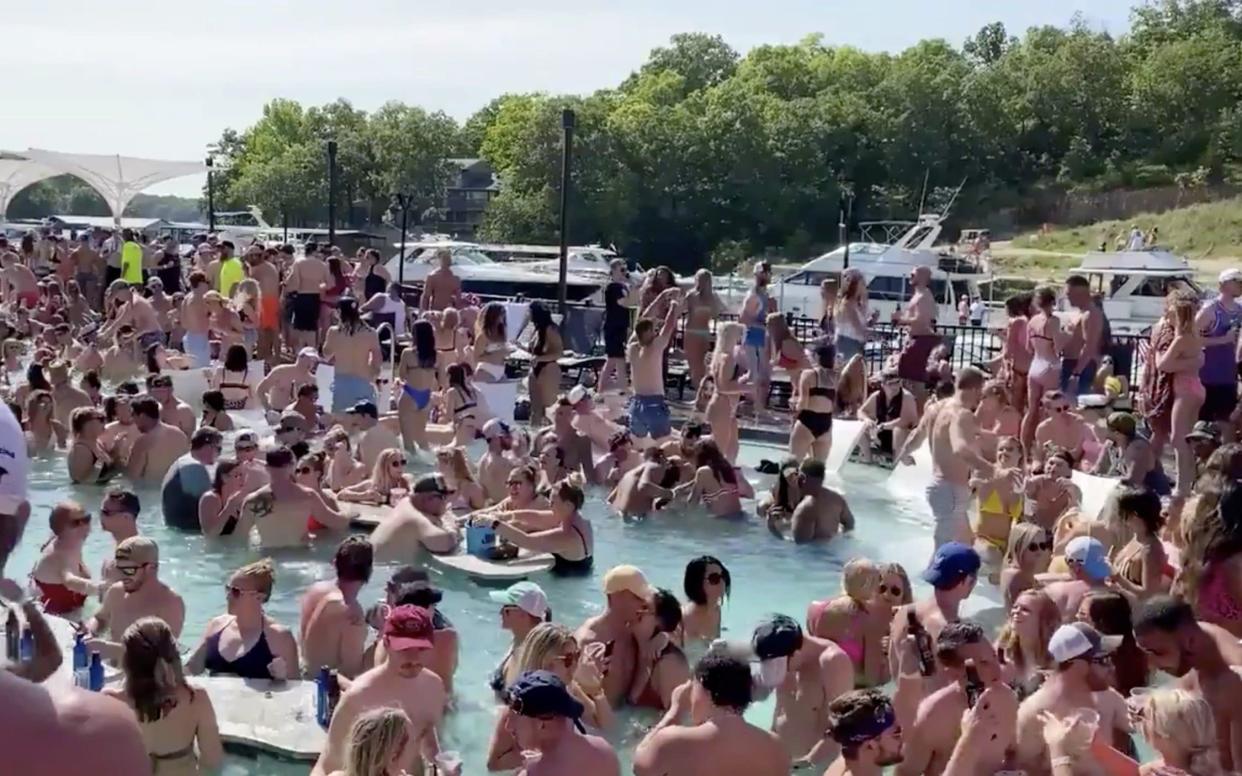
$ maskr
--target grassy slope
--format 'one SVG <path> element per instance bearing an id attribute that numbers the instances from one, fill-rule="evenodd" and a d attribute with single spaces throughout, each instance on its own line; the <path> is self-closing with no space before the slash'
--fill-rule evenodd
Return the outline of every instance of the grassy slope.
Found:
<path id="1" fill-rule="evenodd" d="M 1117 235 L 1127 231 L 1135 223 L 1146 232 L 1153 224 L 1159 228 L 1161 245 L 1189 258 L 1201 274 L 1215 274 L 1222 266 L 1237 266 L 1242 255 L 1242 197 L 1210 203 L 1201 204 L 1157 214 L 1140 214 L 1123 221 L 1108 221 L 1075 228 L 1053 230 L 1047 234 L 1033 233 L 1020 236 L 998 250 L 998 272 L 1009 274 L 1042 273 L 1060 274 L 1077 263 L 1077 259 L 1083 252 L 1096 249 L 1104 239 L 1112 246 Z"/>

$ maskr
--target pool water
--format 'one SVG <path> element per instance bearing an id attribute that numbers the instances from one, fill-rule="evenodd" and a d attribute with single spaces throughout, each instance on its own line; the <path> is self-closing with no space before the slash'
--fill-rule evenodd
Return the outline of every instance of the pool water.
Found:
<path id="1" fill-rule="evenodd" d="M 903 563 L 912 578 L 917 596 L 927 587 L 917 579 L 932 549 L 929 528 L 916 507 L 890 495 L 884 483 L 889 472 L 852 464 L 834 484 L 847 494 L 858 523 L 857 530 L 826 545 L 798 546 L 774 539 L 756 517 L 746 521 L 717 520 L 692 508 L 634 523 L 611 516 L 599 489 L 589 494 L 584 514 L 592 520 L 596 539 L 595 572 L 587 578 L 536 578 L 547 592 L 556 620 L 573 627 L 602 609 L 601 577 L 613 564 L 632 563 L 642 568 L 654 586 L 669 588 L 681 599 L 684 565 L 694 557 L 708 553 L 721 559 L 731 572 L 733 594 L 723 610 L 724 637 L 749 642 L 751 629 L 763 614 L 778 611 L 803 620 L 808 602 L 839 592 L 841 566 L 856 555 Z M 465 775 L 485 774 L 486 752 L 497 707 L 485 681 L 510 644 L 510 635 L 499 627 L 498 607 L 487 596 L 488 589 L 459 576 L 430 569 L 445 594 L 440 608 L 460 632 L 461 648 L 454 703 L 441 732 L 441 747 L 463 752 Z M 142 532 L 158 541 L 161 549 L 160 577 L 187 600 L 187 615 L 182 641 L 183 654 L 195 648 L 209 619 L 225 610 L 224 582 L 230 571 L 263 555 L 255 549 L 226 545 L 165 528 L 160 511 L 157 487 L 137 490 L 143 506 L 139 521 Z M 63 454 L 32 461 L 31 484 L 32 516 L 23 542 L 8 565 L 9 576 L 27 575 L 50 532 L 46 519 L 57 500 L 76 499 L 96 516 L 103 488 L 69 484 Z M 332 576 L 329 561 L 336 542 L 329 539 L 308 550 L 278 556 L 275 590 L 266 608 L 269 617 L 297 631 L 299 597 L 309 583 Z M 229 753 L 224 771 L 228 776 L 306 774 L 310 766 L 265 756 Z M 620 753 L 626 773 L 631 751 L 658 715 L 652 710 L 624 711 L 609 738 Z M 784 448 L 744 442 L 739 460 L 758 493 L 766 489 L 773 479 L 753 472 L 760 459 L 781 460 Z M 978 591 L 965 611 L 993 628 L 1002 618 L 995 589 Z M 85 549 L 86 563 L 94 574 L 112 549 L 112 539 L 95 523 Z M 364 607 L 379 599 L 393 566 L 377 566 L 373 580 L 360 597 Z M 771 724 L 771 702 L 753 707 L 746 716 L 758 725 Z M 430 470 L 430 460 L 411 455 L 412 471 Z M 470 451 L 476 461 L 482 447 Z"/>

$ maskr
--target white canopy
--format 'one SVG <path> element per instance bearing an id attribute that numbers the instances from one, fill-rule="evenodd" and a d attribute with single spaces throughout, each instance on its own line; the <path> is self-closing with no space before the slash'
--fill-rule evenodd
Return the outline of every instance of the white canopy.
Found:
<path id="1" fill-rule="evenodd" d="M 68 173 L 83 180 L 104 197 L 115 219 L 119 219 L 129 203 L 138 193 L 155 184 L 166 180 L 208 171 L 204 163 L 145 159 L 115 155 L 73 154 L 28 148 L 22 155 L 59 173 Z"/>
<path id="2" fill-rule="evenodd" d="M 38 162 L 27 159 L 7 158 L 0 158 L 0 221 L 4 218 L 7 207 L 15 195 L 23 189 L 38 181 L 58 175 L 59 171 L 46 166 Z"/>

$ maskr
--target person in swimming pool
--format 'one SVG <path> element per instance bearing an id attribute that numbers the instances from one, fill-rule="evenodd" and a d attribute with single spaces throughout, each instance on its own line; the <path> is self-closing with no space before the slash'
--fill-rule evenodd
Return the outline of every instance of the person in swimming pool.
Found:
<path id="1" fill-rule="evenodd" d="M 609 503 L 622 514 L 626 516 L 641 516 L 649 513 L 673 498 L 673 491 L 663 484 L 671 465 L 660 448 L 651 447 L 644 450 L 642 463 L 622 476 L 618 484 L 609 495 Z"/>
<path id="2" fill-rule="evenodd" d="M 429 450 L 433 446 L 426 436 L 426 429 L 429 418 L 432 395 L 439 387 L 439 377 L 436 362 L 435 334 L 433 325 L 427 319 L 414 322 L 411 330 L 413 346 L 403 350 L 398 362 L 397 371 L 401 386 L 401 393 L 398 399 L 397 409 L 402 438 L 407 449 L 418 447 Z"/>
<path id="3" fill-rule="evenodd" d="M 453 493 L 440 475 L 424 475 L 415 482 L 409 496 L 395 504 L 392 512 L 374 531 L 371 538 L 378 562 L 397 560 L 409 562 L 419 554 L 421 549 L 437 554 L 449 554 L 456 551 L 461 540 L 457 524 L 447 513 L 449 500 Z"/>
<path id="4" fill-rule="evenodd" d="M 801 499 L 789 516 L 789 538 L 799 544 L 833 539 L 840 531 L 852 531 L 855 526 L 854 516 L 846 500 L 840 492 L 824 487 L 825 467 L 822 461 L 809 458 L 799 464 L 799 485 Z M 768 528 L 775 535 L 782 539 L 786 538 L 780 517 L 769 511 Z"/>
<path id="5" fill-rule="evenodd" d="M 242 567 L 233 573 L 226 585 L 227 613 L 214 618 L 208 623 L 202 640 L 186 663 L 187 672 L 235 675 L 244 678 L 284 680 L 299 677 L 298 647 L 292 631 L 266 616 L 263 606 L 270 598 L 275 582 L 275 569 L 271 560 L 266 558 Z"/>
<path id="6" fill-rule="evenodd" d="M 634 625 L 634 636 L 638 645 L 637 669 L 628 694 L 629 704 L 636 706 L 646 706 L 666 710 L 671 707 L 674 693 L 690 679 L 690 668 L 686 656 L 674 640 L 682 620 L 680 603 L 672 592 L 664 589 L 656 589 L 649 603 Z"/>

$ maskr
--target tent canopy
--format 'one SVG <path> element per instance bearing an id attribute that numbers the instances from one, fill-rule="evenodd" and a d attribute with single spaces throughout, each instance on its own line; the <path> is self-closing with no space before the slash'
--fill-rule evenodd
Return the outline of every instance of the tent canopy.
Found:
<path id="1" fill-rule="evenodd" d="M 208 171 L 205 163 L 145 159 L 116 155 L 74 154 L 35 149 L 29 149 L 20 154 L 28 159 L 53 170 L 53 174 L 67 173 L 81 179 L 103 196 L 115 219 L 119 219 L 132 199 L 144 189 L 163 181 Z"/>
<path id="2" fill-rule="evenodd" d="M 0 220 L 3 220 L 8 206 L 15 195 L 28 186 L 39 181 L 58 175 L 60 171 L 29 159 L 0 157 Z"/>

